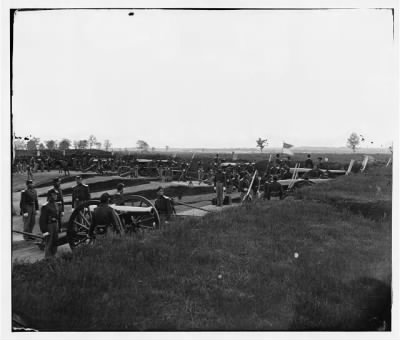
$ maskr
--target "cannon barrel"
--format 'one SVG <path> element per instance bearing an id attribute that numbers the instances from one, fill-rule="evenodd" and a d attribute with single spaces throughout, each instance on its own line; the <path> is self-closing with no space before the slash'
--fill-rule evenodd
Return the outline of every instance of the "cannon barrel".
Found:
<path id="1" fill-rule="evenodd" d="M 123 213 L 126 212 L 132 214 L 141 214 L 139 215 L 146 214 L 151 214 L 154 212 L 154 208 L 152 207 L 139 207 L 131 206 L 119 205 L 111 204 L 110 207 L 113 208 L 113 209 Z"/>

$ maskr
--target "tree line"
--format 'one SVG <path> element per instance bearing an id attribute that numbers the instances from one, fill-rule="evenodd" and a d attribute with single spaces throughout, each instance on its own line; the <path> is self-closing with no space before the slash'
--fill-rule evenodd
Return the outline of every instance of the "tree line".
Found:
<path id="1" fill-rule="evenodd" d="M 47 140 L 42 142 L 40 138 L 36 137 L 23 138 L 19 137 L 15 137 L 14 144 L 15 142 L 15 149 L 26 150 L 58 150 L 62 151 L 71 149 L 72 147 L 75 149 L 101 149 L 102 147 L 108 152 L 112 145 L 109 139 L 104 140 L 102 144 L 94 135 L 90 135 L 88 139 L 76 140 L 72 141 L 67 138 L 62 138 L 60 141 L 56 140 Z"/>
<path id="2" fill-rule="evenodd" d="M 76 140 L 72 141 L 67 138 L 62 138 L 60 141 L 56 140 L 48 140 L 41 142 L 41 139 L 37 137 L 32 137 L 32 136 L 23 138 L 21 137 L 15 137 L 14 139 L 15 149 L 22 150 L 29 150 L 33 151 L 40 150 L 61 150 L 59 151 L 68 150 L 74 148 L 75 150 L 94 149 L 100 149 L 103 147 L 104 151 L 109 151 L 112 145 L 109 139 L 105 139 L 102 144 L 94 135 L 90 135 L 88 139 Z M 137 149 L 143 152 L 148 152 L 150 148 L 149 144 L 143 140 L 136 141 Z M 168 151 L 169 145 L 164 148 Z M 152 146 L 151 151 L 153 151 L 156 149 Z"/>

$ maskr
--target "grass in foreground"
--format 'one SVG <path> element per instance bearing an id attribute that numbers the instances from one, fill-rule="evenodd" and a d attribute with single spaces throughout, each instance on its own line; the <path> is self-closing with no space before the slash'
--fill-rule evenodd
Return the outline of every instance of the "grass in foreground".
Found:
<path id="1" fill-rule="evenodd" d="M 307 201 L 284 201 L 262 202 L 229 210 L 200 219 L 190 219 L 178 222 L 163 233 L 150 236 L 142 243 L 130 238 L 115 238 L 98 241 L 95 246 L 78 249 L 73 255 L 32 265 L 14 264 L 12 279 L 13 311 L 31 318 L 29 326 L 44 330 L 90 330 L 95 331 L 116 330 L 375 330 L 390 304 L 391 260 L 391 224 L 384 221 L 376 222 L 354 215 L 347 211 L 339 211 L 326 204 Z"/>

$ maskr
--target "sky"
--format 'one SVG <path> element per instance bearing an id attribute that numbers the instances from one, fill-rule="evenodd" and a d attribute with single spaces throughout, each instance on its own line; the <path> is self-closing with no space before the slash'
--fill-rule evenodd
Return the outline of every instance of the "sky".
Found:
<path id="1" fill-rule="evenodd" d="M 391 11 L 367 9 L 337 10 L 235 11 L 134 10 L 134 16 L 128 16 L 129 10 L 72 10 L 17 12 L 14 23 L 13 68 L 13 125 L 16 136 L 36 136 L 43 140 L 68 138 L 72 140 L 86 139 L 94 134 L 99 141 L 110 140 L 113 147 L 134 147 L 138 139 L 145 140 L 151 147 L 252 148 L 259 137 L 266 138 L 270 147 L 280 147 L 284 141 L 295 146 L 344 146 L 352 131 L 363 135 L 376 146 L 388 147 L 398 134 L 397 107 L 397 66 Z"/>

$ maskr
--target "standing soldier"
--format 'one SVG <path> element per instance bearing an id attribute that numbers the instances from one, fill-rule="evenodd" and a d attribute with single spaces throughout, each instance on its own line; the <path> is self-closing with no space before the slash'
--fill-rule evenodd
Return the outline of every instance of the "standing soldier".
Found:
<path id="1" fill-rule="evenodd" d="M 62 160 L 62 165 L 64 173 L 64 176 L 70 176 L 69 164 L 67 160 Z"/>
<path id="2" fill-rule="evenodd" d="M 37 193 L 35 189 L 33 189 L 33 180 L 26 180 L 27 189 L 22 191 L 21 192 L 21 196 L 20 205 L 21 215 L 23 216 L 24 228 L 24 232 L 32 233 L 35 223 L 36 213 L 39 209 L 38 199 L 37 197 Z M 27 240 L 32 239 L 25 235 L 24 234 L 24 239 Z"/>
<path id="3" fill-rule="evenodd" d="M 308 168 L 313 169 L 314 165 L 313 167 L 313 162 L 311 158 L 311 155 L 309 154 L 308 153 L 307 158 L 305 162 L 305 168 Z"/>
<path id="4" fill-rule="evenodd" d="M 137 178 L 139 177 L 139 164 L 137 163 L 135 163 L 134 168 L 134 177 Z"/>
<path id="5" fill-rule="evenodd" d="M 231 196 L 233 192 L 234 180 L 232 173 L 229 171 L 227 172 L 226 181 L 226 188 L 227 200 L 228 205 L 231 205 L 232 203 L 232 198 Z"/>
<path id="6" fill-rule="evenodd" d="M 203 166 L 201 161 L 199 161 L 198 164 L 198 178 L 199 184 L 201 184 L 203 180 L 204 175 L 204 171 Z"/>
<path id="7" fill-rule="evenodd" d="M 58 193 L 55 189 L 50 189 L 48 192 L 48 201 L 42 206 L 41 211 L 39 222 L 42 233 L 46 235 L 45 238 L 45 258 L 54 257 L 57 251 L 58 240 L 59 224 L 59 210 L 58 205 L 56 201 Z"/>
<path id="8" fill-rule="evenodd" d="M 32 168 L 30 164 L 28 164 L 26 168 L 27 170 L 27 180 L 33 181 L 33 175 Z"/>
<path id="9" fill-rule="evenodd" d="M 273 182 L 269 184 L 267 188 L 266 187 L 267 193 L 266 197 L 269 201 L 271 198 L 272 197 L 276 199 L 279 198 L 281 201 L 283 198 L 283 189 L 281 184 L 277 181 L 278 179 L 275 175 L 273 178 Z"/>
<path id="10" fill-rule="evenodd" d="M 216 196 L 217 202 L 217 206 L 222 206 L 223 204 L 223 200 L 224 188 L 226 185 L 226 178 L 225 174 L 220 167 L 218 169 L 214 179 L 214 184 L 216 192 L 217 198 Z"/>
<path id="11" fill-rule="evenodd" d="M 72 189 L 72 208 L 74 209 L 78 207 L 81 204 L 89 200 L 90 200 L 90 194 L 89 190 L 88 185 L 82 183 L 82 181 L 81 176 L 76 176 L 76 181 L 77 185 Z"/>
<path id="12" fill-rule="evenodd" d="M 160 220 L 160 227 L 163 228 L 168 224 L 171 217 L 175 212 L 174 203 L 172 199 L 164 195 L 164 190 L 161 186 L 157 188 L 157 198 L 155 201 L 155 206 L 159 214 Z"/>
<path id="13" fill-rule="evenodd" d="M 57 196 L 56 197 L 55 203 L 57 204 L 59 214 L 58 217 L 58 226 L 61 231 L 62 227 L 62 218 L 64 215 L 64 205 L 63 194 L 60 185 L 61 185 L 61 181 L 58 177 L 53 180 L 53 188 L 48 191 L 48 199 L 50 196 L 50 191 L 54 190 L 55 191 Z"/>

